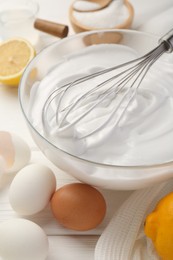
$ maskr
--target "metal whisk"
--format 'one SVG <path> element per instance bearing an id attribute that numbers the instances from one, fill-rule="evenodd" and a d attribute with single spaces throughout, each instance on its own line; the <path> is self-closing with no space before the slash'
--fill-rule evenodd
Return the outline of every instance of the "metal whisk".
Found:
<path id="1" fill-rule="evenodd" d="M 159 40 L 159 45 L 144 56 L 120 65 L 99 71 L 75 80 L 67 84 L 56 88 L 47 99 L 43 107 L 42 118 L 43 125 L 46 132 L 50 132 L 52 125 L 55 125 L 54 130 L 58 134 L 62 136 L 72 131 L 74 136 L 80 140 L 88 137 L 93 138 L 100 136 L 100 138 L 105 135 L 104 131 L 106 128 L 107 133 L 113 129 L 120 121 L 134 98 L 141 83 L 150 68 L 159 58 L 164 52 L 173 52 L 173 29 Z M 67 101 L 67 99 L 72 95 L 71 99 Z M 89 126 L 92 120 L 92 127 Z"/>

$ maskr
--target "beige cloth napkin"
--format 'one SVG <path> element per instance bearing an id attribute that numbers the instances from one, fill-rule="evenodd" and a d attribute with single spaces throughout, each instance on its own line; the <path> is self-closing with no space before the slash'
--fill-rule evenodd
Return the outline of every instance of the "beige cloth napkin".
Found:
<path id="1" fill-rule="evenodd" d="M 164 196 L 173 190 L 173 179 L 171 181 L 149 188 L 136 191 L 125 201 L 116 214 L 115 214 L 106 228 L 103 232 L 97 243 L 95 250 L 95 260 L 155 260 L 159 259 L 156 253 L 150 240 L 145 236 L 144 231 L 144 222 L 147 214 L 152 211 L 159 200 Z"/>

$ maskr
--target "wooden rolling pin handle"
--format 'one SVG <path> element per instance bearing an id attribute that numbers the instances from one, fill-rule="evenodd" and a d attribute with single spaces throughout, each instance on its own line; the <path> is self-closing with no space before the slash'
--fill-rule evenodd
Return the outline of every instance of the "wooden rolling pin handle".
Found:
<path id="1" fill-rule="evenodd" d="M 57 37 L 62 38 L 66 37 L 68 34 L 68 26 L 66 25 L 61 24 L 41 19 L 39 19 L 37 18 L 34 23 L 34 28 L 35 28 L 41 31 L 52 35 Z"/>

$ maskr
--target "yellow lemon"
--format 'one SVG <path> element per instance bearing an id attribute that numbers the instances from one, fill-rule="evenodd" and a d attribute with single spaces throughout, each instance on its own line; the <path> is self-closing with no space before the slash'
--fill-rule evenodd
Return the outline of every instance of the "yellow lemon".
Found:
<path id="1" fill-rule="evenodd" d="M 152 240 L 156 250 L 158 254 L 161 258 L 163 260 L 173 260 L 173 192 L 167 195 L 160 200 L 157 205 L 154 211 L 150 213 L 147 217 L 145 221 L 145 225 L 144 229 L 146 236 L 150 238 Z"/>
<path id="2" fill-rule="evenodd" d="M 16 86 L 18 85 L 21 77 L 25 68 L 27 65 L 35 55 L 35 50 L 31 44 L 27 41 L 24 39 L 17 38 L 13 39 L 10 39 L 1 43 L 0 46 L 0 82 L 7 85 Z"/>

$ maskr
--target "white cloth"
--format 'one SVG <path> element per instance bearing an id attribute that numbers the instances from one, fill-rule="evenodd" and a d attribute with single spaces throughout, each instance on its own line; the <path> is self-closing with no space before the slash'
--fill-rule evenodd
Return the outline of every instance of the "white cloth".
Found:
<path id="1" fill-rule="evenodd" d="M 173 29 L 173 3 L 171 8 L 164 11 L 164 12 L 157 14 L 159 15 L 154 16 L 146 22 L 139 26 L 137 29 L 141 31 L 147 32 L 158 35 L 162 36 L 163 35 L 168 31 L 172 29 Z"/>
<path id="2" fill-rule="evenodd" d="M 134 18 L 132 26 L 132 28 L 141 30 L 140 29 L 140 27 L 151 21 L 154 18 L 161 14 L 162 14 L 173 7 L 173 0 L 151 0 L 153 1 L 145 0 L 146 1 L 140 0 L 129 0 L 132 4 L 134 8 Z M 165 17 L 164 15 L 164 19 L 160 21 L 163 25 L 164 24 L 167 19 L 166 15 Z M 157 22 L 154 26 L 154 28 L 150 28 L 150 30 L 153 29 L 153 34 L 155 31 L 156 26 L 157 28 Z"/>
<path id="3" fill-rule="evenodd" d="M 144 222 L 147 215 L 152 211 L 159 200 L 164 196 L 173 190 L 173 181 L 169 181 L 171 182 L 161 184 L 154 187 L 136 191 L 127 199 L 119 209 L 103 232 L 98 241 L 95 250 L 95 260 L 155 260 L 159 259 L 154 249 L 152 242 L 145 236 L 144 231 Z"/>

